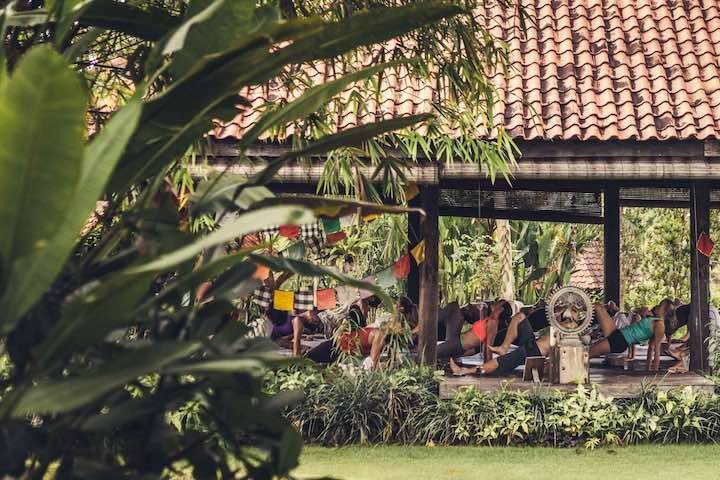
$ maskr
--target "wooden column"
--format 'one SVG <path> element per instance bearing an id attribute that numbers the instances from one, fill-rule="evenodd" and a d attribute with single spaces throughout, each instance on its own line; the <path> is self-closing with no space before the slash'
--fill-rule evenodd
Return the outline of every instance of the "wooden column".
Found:
<path id="1" fill-rule="evenodd" d="M 421 224 L 421 216 L 416 213 L 408 213 L 408 250 L 412 248 L 418 244 L 422 237 Z M 419 304 L 419 292 L 420 270 L 414 261 L 411 261 L 411 267 L 407 282 L 407 295 L 415 304 Z M 417 197 L 408 202 L 410 207 L 421 207 L 420 197 Z"/>
<path id="2" fill-rule="evenodd" d="M 621 306 L 620 291 L 620 213 L 619 188 L 615 187 L 610 187 L 604 190 L 604 206 L 603 210 L 604 218 L 604 287 L 605 301 L 614 301 Z"/>
<path id="3" fill-rule="evenodd" d="M 707 340 L 709 336 L 709 258 L 697 251 L 696 245 L 699 237 L 702 233 L 710 234 L 710 189 L 708 183 L 698 182 L 691 185 L 690 194 L 691 268 L 691 306 L 688 327 L 690 338 L 690 369 L 697 371 L 706 371 L 708 367 L 708 347 Z"/>
<path id="4" fill-rule="evenodd" d="M 419 361 L 423 364 L 433 366 L 436 362 L 437 329 L 439 298 L 438 274 L 439 260 L 439 188 L 435 186 L 428 186 L 421 189 L 421 202 L 426 214 L 421 223 L 422 236 L 425 241 L 425 259 L 419 269 L 419 312 L 420 330 L 418 352 Z"/>

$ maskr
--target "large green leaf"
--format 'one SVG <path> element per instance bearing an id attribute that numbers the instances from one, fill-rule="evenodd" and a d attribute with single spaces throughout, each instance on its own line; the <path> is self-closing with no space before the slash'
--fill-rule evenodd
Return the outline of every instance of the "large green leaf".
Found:
<path id="1" fill-rule="evenodd" d="M 308 223 L 315 218 L 308 210 L 291 206 L 276 206 L 256 210 L 230 219 L 225 222 L 216 230 L 191 244 L 159 257 L 154 260 L 136 267 L 131 268 L 125 273 L 132 274 L 154 271 L 163 271 L 192 258 L 203 250 L 222 244 L 249 233 L 284 224 L 297 224 Z"/>
<path id="2" fill-rule="evenodd" d="M 113 389 L 137 378 L 142 375 L 157 371 L 164 367 L 197 351 L 202 346 L 198 343 L 180 343 L 174 342 L 156 344 L 152 346 L 129 351 L 119 356 L 111 363 L 100 367 L 96 371 L 65 380 L 41 383 L 31 388 L 21 396 L 13 411 L 13 416 L 18 417 L 30 414 L 59 413 L 79 408 L 93 401 Z"/>
<path id="3" fill-rule="evenodd" d="M 275 196 L 268 188 L 263 186 L 245 187 L 248 182 L 247 176 L 220 173 L 200 182 L 190 198 L 190 207 L 193 215 L 218 212 L 227 209 L 231 210 L 246 209 L 257 202 Z"/>
<path id="4" fill-rule="evenodd" d="M 85 149 L 82 163 L 79 169 L 80 178 L 71 199 L 63 205 L 63 210 L 58 219 L 62 222 L 57 231 L 47 242 L 47 248 L 36 251 L 32 257 L 24 259 L 21 264 L 23 268 L 13 277 L 0 301 L 0 307 L 11 313 L 4 319 L 4 329 L 11 329 L 14 323 L 39 297 L 51 283 L 61 269 L 76 241 L 79 233 L 88 216 L 92 212 L 125 148 L 127 141 L 135 130 L 141 113 L 142 103 L 139 95 L 134 97 L 112 117 L 100 134 Z M 38 197 L 53 191 L 37 193 Z"/>
<path id="5" fill-rule="evenodd" d="M 148 294 L 155 272 L 147 272 L 142 274 L 132 275 L 116 274 L 87 286 L 63 305 L 61 320 L 51 328 L 45 340 L 35 349 L 34 354 L 40 366 L 52 365 L 54 359 L 68 355 L 78 348 L 95 343 L 103 339 L 114 329 L 126 326 L 131 321 L 140 302 Z"/>
<path id="6" fill-rule="evenodd" d="M 0 92 L 0 164 L 0 268 L 4 278 L 0 282 L 0 289 L 4 294 L 0 303 L 0 309 L 3 313 L 1 330 L 7 331 L 17 320 L 47 289 L 59 270 L 67 252 L 50 252 L 54 248 L 53 239 L 64 227 L 67 207 L 72 203 L 82 170 L 85 97 L 78 77 L 66 64 L 62 57 L 48 46 L 34 47 L 23 57 L 11 78 L 3 83 Z M 36 262 L 40 259 L 55 259 L 54 263 L 43 265 L 39 272 L 35 270 Z"/>
<path id="7" fill-rule="evenodd" d="M 144 3 L 141 8 L 129 2 L 120 2 L 113 0 L 94 0 L 81 15 L 80 23 L 87 26 L 93 26 L 125 33 L 147 40 L 158 40 L 181 23 L 181 18 L 170 13 L 167 8 L 152 6 Z"/>

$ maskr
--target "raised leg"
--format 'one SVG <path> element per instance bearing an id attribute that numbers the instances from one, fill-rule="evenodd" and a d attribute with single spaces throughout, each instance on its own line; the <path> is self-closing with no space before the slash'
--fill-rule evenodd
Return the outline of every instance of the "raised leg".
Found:
<path id="1" fill-rule="evenodd" d="M 378 368 L 379 360 L 381 354 L 384 346 L 385 337 L 385 333 L 380 329 L 375 329 L 370 333 L 369 338 L 371 345 L 370 356 L 372 364 L 372 368 L 374 369 Z"/>
<path id="2" fill-rule="evenodd" d="M 607 338 L 616 328 L 615 323 L 608 313 L 605 306 L 596 303 L 595 308 L 595 312 L 603 334 Z"/>

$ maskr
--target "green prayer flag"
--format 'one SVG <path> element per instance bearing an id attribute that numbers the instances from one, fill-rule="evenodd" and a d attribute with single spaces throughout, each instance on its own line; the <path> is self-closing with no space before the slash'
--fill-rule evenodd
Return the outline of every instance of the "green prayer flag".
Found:
<path id="1" fill-rule="evenodd" d="M 390 267 L 376 273 L 377 283 L 379 287 L 385 288 L 389 288 L 395 286 L 397 281 L 393 272 L 393 268 Z"/>
<path id="2" fill-rule="evenodd" d="M 326 219 L 323 217 L 322 222 L 325 233 L 333 233 L 338 231 L 341 229 L 340 220 L 337 218 Z"/>

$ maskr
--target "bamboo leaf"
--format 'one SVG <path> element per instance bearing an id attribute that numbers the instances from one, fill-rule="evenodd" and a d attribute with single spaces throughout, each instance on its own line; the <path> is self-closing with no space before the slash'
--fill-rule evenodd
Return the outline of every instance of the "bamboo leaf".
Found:
<path id="1" fill-rule="evenodd" d="M 333 81 L 307 89 L 299 98 L 278 109 L 269 111 L 258 120 L 248 132 L 244 134 L 239 143 L 239 148 L 243 150 L 253 144 L 263 132 L 271 128 L 282 127 L 288 123 L 306 116 L 316 111 L 351 84 L 374 75 L 384 70 L 407 62 L 386 62 L 351 73 Z"/>

